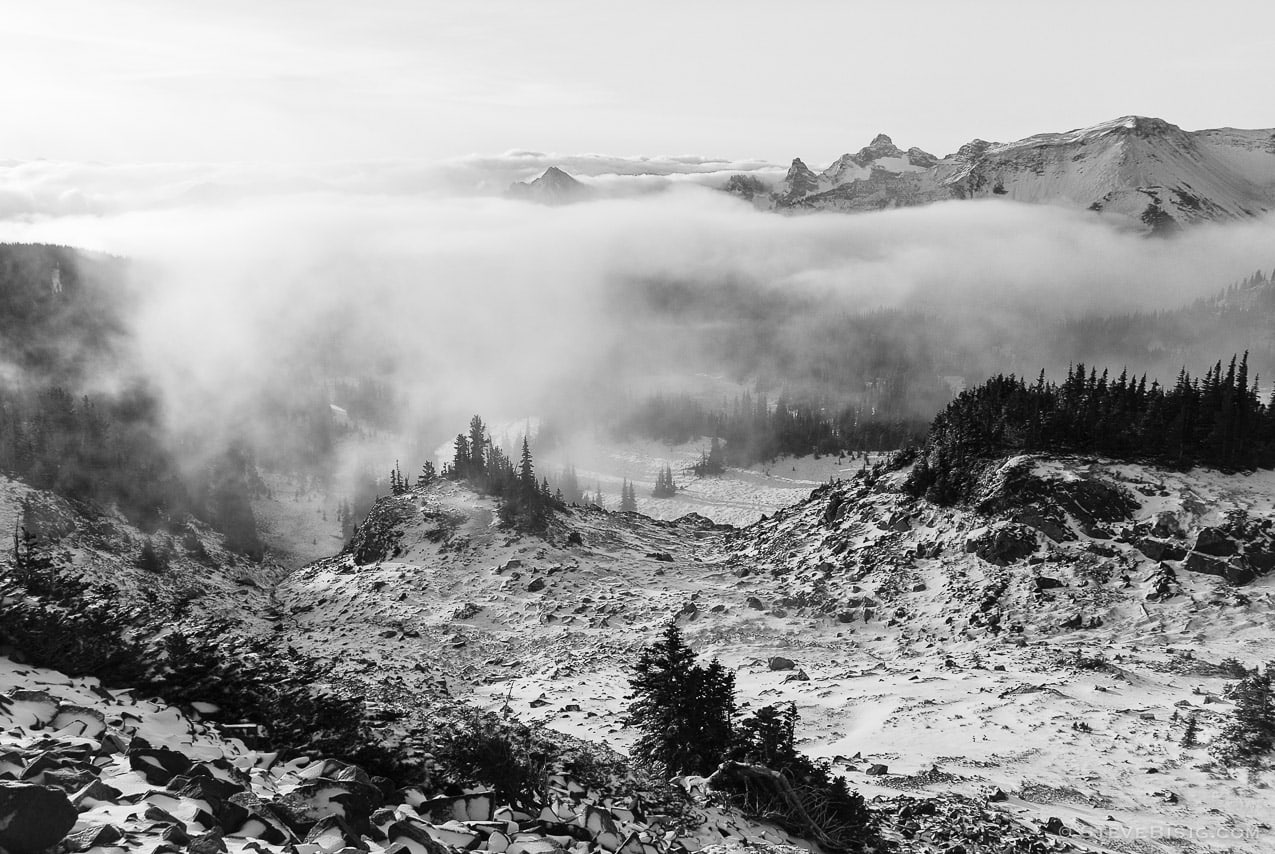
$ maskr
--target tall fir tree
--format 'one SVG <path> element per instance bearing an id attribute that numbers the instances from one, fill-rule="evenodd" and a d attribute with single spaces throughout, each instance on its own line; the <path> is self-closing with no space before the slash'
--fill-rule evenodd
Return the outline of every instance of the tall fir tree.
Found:
<path id="1" fill-rule="evenodd" d="M 635 489 L 634 485 L 625 478 L 622 487 L 620 509 L 621 512 L 636 512 L 638 508 Z"/>
<path id="2" fill-rule="evenodd" d="M 486 473 L 486 454 L 489 443 L 485 426 L 480 416 L 476 414 L 470 420 L 468 439 L 469 457 L 469 470 L 466 476 L 473 478 L 480 477 Z"/>

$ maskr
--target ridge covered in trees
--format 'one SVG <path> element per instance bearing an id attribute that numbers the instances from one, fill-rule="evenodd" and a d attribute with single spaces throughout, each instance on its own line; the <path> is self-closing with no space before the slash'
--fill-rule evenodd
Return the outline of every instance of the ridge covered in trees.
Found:
<path id="1" fill-rule="evenodd" d="M 978 459 L 1006 452 L 1056 452 L 1095 454 L 1122 460 L 1138 460 L 1184 470 L 1201 464 L 1227 471 L 1275 467 L 1275 397 L 1263 404 L 1257 378 L 1250 378 L 1247 354 L 1232 357 L 1225 368 L 1220 360 L 1199 379 L 1182 370 L 1172 387 L 1129 376 L 1124 370 L 1116 379 L 1080 364 L 1072 367 L 1061 385 L 1046 381 L 1043 371 L 1032 385 L 1014 376 L 997 376 L 961 394 L 935 419 L 906 484 L 910 492 L 942 504 L 967 499 L 976 479 L 973 465 Z"/>

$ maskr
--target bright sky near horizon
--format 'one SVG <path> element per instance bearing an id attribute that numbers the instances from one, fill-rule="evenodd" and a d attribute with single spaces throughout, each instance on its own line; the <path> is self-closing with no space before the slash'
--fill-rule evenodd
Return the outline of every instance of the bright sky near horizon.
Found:
<path id="1" fill-rule="evenodd" d="M 36 3 L 7 1 L 0 36 L 0 161 L 42 158 L 115 162 L 182 161 L 310 161 L 442 158 L 519 149 L 640 155 L 685 154 L 824 163 L 886 131 L 901 147 L 918 146 L 942 156 L 975 136 L 999 141 L 1082 126 L 1130 113 L 1158 116 L 1185 127 L 1275 127 L 1275 4 L 1265 0 L 1216 0 L 1208 4 L 1170 0 L 1074 0 L 1065 4 L 1015 0 L 913 0 L 909 3 L 728 0 L 467 0 L 461 3 L 432 0 L 42 0 Z"/>

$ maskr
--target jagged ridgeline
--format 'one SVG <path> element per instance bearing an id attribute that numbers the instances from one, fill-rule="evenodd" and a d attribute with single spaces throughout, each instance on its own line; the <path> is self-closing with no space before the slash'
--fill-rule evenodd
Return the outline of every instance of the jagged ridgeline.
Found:
<path id="1" fill-rule="evenodd" d="M 175 532 L 190 515 L 216 523 L 237 550 L 259 557 L 262 549 L 248 497 L 253 469 L 247 450 L 239 449 L 211 460 L 192 477 L 181 465 L 163 428 L 160 401 L 130 357 L 126 318 L 136 296 L 129 287 L 127 265 L 123 259 L 59 246 L 39 245 L 0 245 L 0 346 L 4 361 L 0 373 L 0 470 L 75 501 L 115 508 L 148 532 L 167 525 Z"/>
<path id="2" fill-rule="evenodd" d="M 1201 465 L 1229 471 L 1275 467 L 1275 397 L 1265 404 L 1259 396 L 1258 379 L 1250 377 L 1247 353 L 1209 367 L 1202 379 L 1192 377 L 1183 369 L 1171 387 L 1123 372 L 1115 379 L 1082 364 L 1071 367 L 1063 384 L 1046 382 L 1044 372 L 1031 384 L 1017 377 L 999 375 L 957 397 L 934 421 L 908 480 L 908 491 L 942 504 L 971 499 L 982 461 L 1005 452 L 1061 452 L 1099 455 L 1119 460 L 1143 461 L 1180 469 Z"/>

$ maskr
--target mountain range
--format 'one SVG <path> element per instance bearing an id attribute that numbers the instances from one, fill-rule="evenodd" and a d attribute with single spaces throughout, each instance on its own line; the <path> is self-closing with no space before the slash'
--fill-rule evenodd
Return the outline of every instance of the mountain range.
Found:
<path id="1" fill-rule="evenodd" d="M 769 187 L 754 176 L 733 176 L 726 188 L 764 208 L 783 211 L 870 211 L 959 199 L 1001 198 L 1090 210 L 1139 223 L 1157 232 L 1187 223 L 1251 218 L 1275 209 L 1275 129 L 1245 130 L 1229 128 L 1189 131 L 1158 118 L 1126 116 L 1089 127 L 1058 133 L 1043 133 L 1005 144 L 975 139 L 942 159 L 915 147 L 903 151 L 884 133 L 854 154 L 847 153 L 818 173 L 797 157 L 779 184 Z"/>

